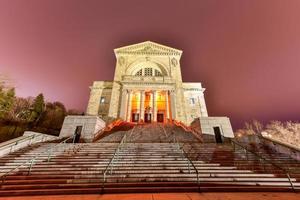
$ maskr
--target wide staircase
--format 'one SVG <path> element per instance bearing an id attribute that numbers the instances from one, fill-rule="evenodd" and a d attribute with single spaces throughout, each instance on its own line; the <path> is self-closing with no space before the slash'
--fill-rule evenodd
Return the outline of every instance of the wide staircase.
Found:
<path id="1" fill-rule="evenodd" d="M 47 143 L 35 145 L 12 153 L 0 159 L 0 166 L 2 178 L 0 196 L 56 194 L 80 194 L 146 192 L 181 192 L 230 191 L 234 192 L 241 191 L 300 191 L 300 162 L 280 155 L 281 165 L 274 165 L 272 161 L 276 159 L 276 152 L 272 152 L 272 159 L 266 159 L 248 151 L 237 143 L 216 144 L 212 143 L 199 143 L 195 137 L 179 127 L 158 124 L 156 125 L 136 126 L 132 129 L 125 131 L 118 131 L 101 139 L 94 143 L 80 143 L 76 144 L 68 143 L 63 144 Z M 8 173 L 8 172 L 38 154 L 40 155 L 35 161 Z M 283 159 L 289 160 L 286 167 Z M 158 135 L 153 136 L 156 132 Z"/>

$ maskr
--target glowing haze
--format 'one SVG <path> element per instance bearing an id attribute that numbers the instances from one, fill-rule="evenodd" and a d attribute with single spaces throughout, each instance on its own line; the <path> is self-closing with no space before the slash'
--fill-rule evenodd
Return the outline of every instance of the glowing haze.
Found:
<path id="1" fill-rule="evenodd" d="M 209 115 L 225 115 L 230 116 L 235 127 L 240 127 L 244 121 L 255 118 L 264 121 L 276 119 L 283 120 L 300 120 L 300 86 L 299 82 L 300 66 L 300 0 L 294 0 L 193 0 L 146 0 L 109 1 L 91 0 L 0 0 L 0 74 L 10 78 L 16 84 L 18 96 L 34 96 L 41 92 L 51 101 L 61 101 L 69 108 L 85 110 L 89 94 L 89 87 L 94 80 L 113 80 L 115 64 L 114 48 L 148 40 L 153 41 L 183 50 L 183 56 L 181 61 L 182 71 L 184 81 L 201 81 L 206 89 L 206 97 Z"/>

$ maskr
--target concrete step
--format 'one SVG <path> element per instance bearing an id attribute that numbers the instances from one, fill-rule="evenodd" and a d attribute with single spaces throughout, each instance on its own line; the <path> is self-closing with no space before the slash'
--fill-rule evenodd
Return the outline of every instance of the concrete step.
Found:
<path id="1" fill-rule="evenodd" d="M 268 190 L 273 191 L 291 191 L 290 183 L 285 174 L 271 165 L 265 165 L 264 169 L 255 156 L 248 155 L 248 161 L 243 151 L 238 151 L 234 152 L 231 145 L 226 145 L 206 144 L 202 145 L 196 144 L 182 144 L 187 151 L 187 155 L 199 172 L 198 176 L 200 181 L 199 185 L 197 183 L 197 174 L 193 167 L 188 168 L 188 159 L 184 157 L 177 145 L 169 143 L 134 143 L 122 145 L 118 155 L 115 159 L 112 174 L 106 173 L 106 183 L 103 185 L 104 178 L 103 173 L 113 156 L 118 146 L 118 143 L 96 143 L 94 144 L 66 144 L 70 148 L 77 147 L 77 151 L 67 151 L 63 152 L 57 151 L 55 155 L 51 158 L 50 162 L 46 162 L 47 156 L 41 156 L 33 167 L 30 175 L 28 175 L 28 168 L 21 169 L 13 174 L 6 177 L 6 180 L 0 190 L 0 195 L 15 195 L 38 194 L 42 191 L 47 194 L 90 193 L 108 192 L 149 191 L 198 191 L 199 187 L 203 191 L 264 191 Z M 39 149 L 33 148 L 23 152 L 18 151 L 0 160 L 0 167 L 1 171 L 11 169 L 26 160 L 47 149 L 42 144 Z M 297 167 L 296 163 L 285 156 L 279 155 L 278 157 L 274 156 L 273 160 L 280 163 Z M 300 175 L 291 173 L 291 179 L 294 183 L 295 187 L 300 187 L 299 182 L 296 178 L 300 179 Z"/>

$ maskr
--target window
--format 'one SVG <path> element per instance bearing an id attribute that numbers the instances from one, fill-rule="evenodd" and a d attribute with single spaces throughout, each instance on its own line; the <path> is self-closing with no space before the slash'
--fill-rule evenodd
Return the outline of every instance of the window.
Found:
<path id="1" fill-rule="evenodd" d="M 101 104 L 105 103 L 105 97 L 101 97 L 100 102 Z"/>
<path id="2" fill-rule="evenodd" d="M 141 69 L 134 74 L 136 76 L 163 76 L 162 72 L 160 70 L 149 67 L 144 67 L 146 68 Z"/>
<path id="3" fill-rule="evenodd" d="M 195 98 L 190 98 L 190 103 L 191 105 L 195 105 Z"/>
<path id="4" fill-rule="evenodd" d="M 142 76 L 142 69 L 141 69 L 134 75 L 137 76 Z"/>
<path id="5" fill-rule="evenodd" d="M 152 76 L 152 68 L 145 68 L 144 75 L 147 76 Z"/>
<path id="6" fill-rule="evenodd" d="M 155 76 L 162 76 L 161 72 L 155 69 Z"/>

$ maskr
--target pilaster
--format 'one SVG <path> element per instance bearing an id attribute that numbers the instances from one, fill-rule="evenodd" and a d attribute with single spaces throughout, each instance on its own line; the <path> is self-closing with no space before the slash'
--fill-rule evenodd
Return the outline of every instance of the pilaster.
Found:
<path id="1" fill-rule="evenodd" d="M 128 102 L 127 97 L 128 99 L 128 91 L 123 89 L 122 91 L 122 95 L 121 99 L 122 97 L 121 103 L 120 114 L 120 118 L 123 118 L 121 119 L 126 120 L 126 113 Z"/>
<path id="2" fill-rule="evenodd" d="M 157 120 L 157 108 L 156 95 L 156 91 L 153 91 L 153 121 L 156 122 Z"/>
<path id="3" fill-rule="evenodd" d="M 128 101 L 127 106 L 128 104 L 127 108 L 127 112 L 126 116 L 127 114 L 126 121 L 129 122 L 131 121 L 131 113 L 132 115 L 131 111 L 132 101 L 131 100 L 132 96 L 132 92 L 133 91 L 129 90 L 128 95 Z"/>
<path id="4" fill-rule="evenodd" d="M 169 91 L 167 91 L 165 92 L 165 96 L 166 104 L 165 102 L 166 108 L 166 115 L 167 121 L 170 117 L 170 114 L 169 109 L 170 111 L 169 106 Z"/>
<path id="5" fill-rule="evenodd" d="M 142 90 L 140 93 L 140 102 L 141 100 L 140 105 L 140 121 L 144 121 L 144 115 L 145 107 L 144 109 L 145 105 L 144 107 L 145 95 L 145 91 Z"/>

